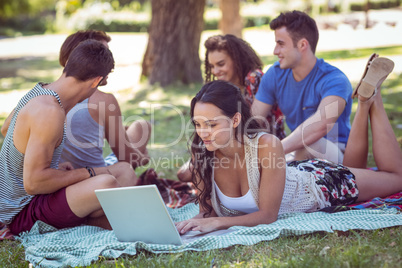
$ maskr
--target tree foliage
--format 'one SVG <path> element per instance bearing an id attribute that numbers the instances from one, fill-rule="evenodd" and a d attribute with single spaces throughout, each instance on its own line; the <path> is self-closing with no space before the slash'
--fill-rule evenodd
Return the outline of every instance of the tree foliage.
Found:
<path id="1" fill-rule="evenodd" d="M 40 14 L 40 13 L 45 11 L 54 10 L 57 0 L 0 0 L 0 18 L 9 18 L 23 15 L 27 16 Z"/>
<path id="2" fill-rule="evenodd" d="M 29 4 L 29 0 L 0 0 L 0 17 L 5 18 L 7 18 L 12 17 L 19 13 L 28 13 L 30 8 Z"/>

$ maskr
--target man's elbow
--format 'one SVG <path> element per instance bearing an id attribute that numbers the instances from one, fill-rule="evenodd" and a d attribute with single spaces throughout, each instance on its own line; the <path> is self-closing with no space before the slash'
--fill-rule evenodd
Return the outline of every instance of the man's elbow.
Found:
<path id="1" fill-rule="evenodd" d="M 36 188 L 35 185 L 31 183 L 24 182 L 24 188 L 26 193 L 30 195 L 34 195 L 38 194 L 37 186 Z"/>
<path id="2" fill-rule="evenodd" d="M 337 123 L 337 121 L 332 120 L 328 120 L 330 121 L 326 121 L 324 124 L 323 123 L 320 127 L 318 131 L 324 136 L 328 134 L 334 127 Z"/>
<path id="3" fill-rule="evenodd" d="M 23 184 L 25 190 L 27 194 L 32 195 L 43 194 L 43 184 L 42 186 L 37 182 L 34 181 L 34 180 L 24 177 Z"/>
<path id="4" fill-rule="evenodd" d="M 316 133 L 319 133 L 319 136 L 322 137 L 323 137 L 328 134 L 328 132 L 332 129 L 333 125 L 330 128 L 329 125 L 325 124 L 320 124 L 316 130 L 315 129 Z"/>

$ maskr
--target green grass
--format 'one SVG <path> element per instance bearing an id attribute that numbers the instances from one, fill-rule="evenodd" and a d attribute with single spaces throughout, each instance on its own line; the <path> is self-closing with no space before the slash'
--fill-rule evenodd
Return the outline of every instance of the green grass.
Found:
<path id="1" fill-rule="evenodd" d="M 153 254 L 142 250 L 135 256 L 123 256 L 115 260 L 109 260 L 102 258 L 92 264 L 91 267 L 192 267 L 302 267 L 386 267 L 393 268 L 400 267 L 401 260 L 402 236 L 401 227 L 388 228 L 370 231 L 354 231 L 327 233 L 319 232 L 308 235 L 284 237 L 250 246 L 233 246 L 226 249 L 219 249 L 200 252 L 187 252 L 171 254 Z M 0 261 L 1 267 L 27 267 L 27 263 L 24 259 L 24 251 L 18 242 L 4 241 L 0 243 Z"/>
<path id="2" fill-rule="evenodd" d="M 227 249 L 221 249 L 204 252 L 188 252 L 173 254 L 160 254 L 156 256 L 143 251 L 135 257 L 122 258 L 116 261 L 116 266 L 126 267 L 130 266 L 139 267 L 259 267 L 382 267 L 396 267 L 401 259 L 399 255 L 402 234 L 398 234 L 398 228 L 391 228 L 370 232 L 366 231 L 358 232 L 354 231 L 346 232 L 336 232 L 331 234 L 319 233 L 297 237 L 285 237 L 251 246 L 234 246 Z M 377 240 L 371 240 L 371 233 L 375 233 Z M 96 263 L 91 267 L 108 267 Z"/>
<path id="3" fill-rule="evenodd" d="M 203 252 L 187 252 L 172 254 L 152 254 L 141 250 L 136 256 L 124 256 L 116 260 L 106 260 L 102 257 L 90 267 L 250 267 L 399 267 L 402 260 L 401 254 L 402 242 L 402 227 L 398 227 L 369 231 L 357 231 L 326 233 L 317 233 L 301 236 L 284 237 L 250 246 L 234 246 L 227 249 L 220 249 Z M 177 134 L 182 127 L 181 115 L 184 115 L 184 124 L 189 122 L 189 102 L 202 85 L 198 84 L 188 86 L 179 84 L 164 88 L 143 84 L 133 98 L 121 102 L 122 111 L 126 122 L 140 117 L 153 122 L 153 133 L 149 150 L 151 157 L 156 160 L 162 158 L 163 162 L 151 162 L 149 167 L 153 167 L 161 175 L 168 178 L 175 178 L 177 169 L 189 156 L 187 149 L 187 140 L 189 133 Z M 60 70 L 56 59 L 40 58 L 23 58 L 15 60 L 0 61 L 0 95 L 12 89 L 21 90 L 29 88 L 38 81 L 51 81 L 59 75 Z M 402 130 L 400 126 L 402 122 L 402 74 L 390 76 L 383 85 L 383 97 L 386 110 L 397 137 L 402 138 Z M 0 267 L 27 267 L 24 251 L 19 242 L 13 241 L 1 241 L 0 246 Z M 317 54 L 326 59 L 337 59 L 359 57 L 368 57 L 372 50 L 360 49 L 353 51 L 334 51 Z M 382 55 L 390 55 L 401 54 L 402 47 L 391 47 L 374 49 Z M 0 127 L 4 122 L 6 115 L 0 113 Z M 269 64 L 270 57 L 263 57 L 264 64 Z M 373 166 L 374 162 L 370 154 L 368 163 Z M 138 168 L 137 173 L 143 172 L 146 168 Z M 175 160 L 171 155 L 183 157 Z M 111 150 L 105 147 L 105 155 Z M 3 138 L 0 134 L 0 147 Z M 356 108 L 354 104 L 352 118 Z M 174 103 L 175 107 L 170 106 L 169 103 Z"/>
<path id="4" fill-rule="evenodd" d="M 33 85 L 39 81 L 48 82 L 54 81 L 59 76 L 62 69 L 59 64 L 58 58 L 50 57 L 21 57 L 23 58 L 5 59 L 0 59 L 0 94 L 9 92 L 13 90 L 26 90 L 31 89 Z"/>

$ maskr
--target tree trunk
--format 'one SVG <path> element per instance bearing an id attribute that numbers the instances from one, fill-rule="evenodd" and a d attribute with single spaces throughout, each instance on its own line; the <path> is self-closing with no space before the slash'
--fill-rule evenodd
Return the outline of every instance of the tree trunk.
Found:
<path id="1" fill-rule="evenodd" d="M 370 5 L 369 0 L 367 0 L 364 7 L 365 19 L 365 29 L 368 29 L 370 27 L 369 14 Z"/>
<path id="2" fill-rule="evenodd" d="M 231 34 L 236 36 L 237 37 L 242 38 L 242 34 L 243 24 L 242 19 L 240 15 L 240 0 L 220 0 L 220 8 L 222 16 L 220 21 L 219 24 L 219 28 L 222 32 L 224 34 Z"/>
<path id="3" fill-rule="evenodd" d="M 201 63 L 199 56 L 199 49 L 201 34 L 203 27 L 203 16 L 205 4 L 205 0 L 152 0 L 152 16 L 149 31 L 149 36 L 148 45 L 144 57 L 142 65 L 142 75 L 148 77 L 151 84 L 158 83 L 162 86 L 166 86 L 176 81 L 181 81 L 185 84 L 196 82 L 202 82 Z"/>

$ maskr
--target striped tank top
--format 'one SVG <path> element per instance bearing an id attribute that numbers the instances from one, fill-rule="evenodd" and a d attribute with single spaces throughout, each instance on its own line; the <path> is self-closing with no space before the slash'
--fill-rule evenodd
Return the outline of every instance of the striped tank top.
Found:
<path id="1" fill-rule="evenodd" d="M 57 93 L 49 89 L 43 88 L 41 83 L 39 83 L 24 96 L 20 100 L 16 107 L 0 152 L 0 221 L 6 224 L 10 224 L 15 216 L 30 202 L 34 195 L 28 195 L 24 189 L 23 178 L 24 154 L 19 152 L 14 145 L 13 138 L 16 120 L 20 111 L 29 101 L 38 96 L 47 95 L 55 96 L 61 107 L 63 107 Z M 66 127 L 64 124 L 63 138 L 61 144 L 55 149 L 51 163 L 51 168 L 57 169 L 65 138 Z"/>

